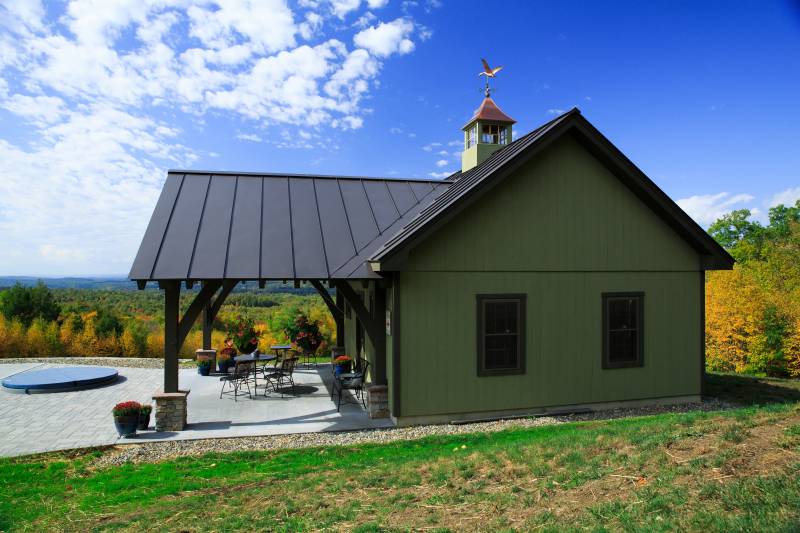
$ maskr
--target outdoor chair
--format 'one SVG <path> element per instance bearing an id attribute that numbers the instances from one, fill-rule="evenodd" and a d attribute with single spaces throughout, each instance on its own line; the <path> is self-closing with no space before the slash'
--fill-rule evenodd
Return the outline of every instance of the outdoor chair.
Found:
<path id="1" fill-rule="evenodd" d="M 265 387 L 264 394 L 266 396 L 270 388 L 277 392 L 281 392 L 282 398 L 284 387 L 291 386 L 292 395 L 294 394 L 295 386 L 293 379 L 293 373 L 298 360 L 297 357 L 290 357 L 288 356 L 283 358 L 277 368 L 266 368 L 264 372 Z"/>
<path id="2" fill-rule="evenodd" d="M 315 352 L 309 352 L 304 350 L 303 352 L 298 355 L 305 361 L 301 363 L 304 367 L 316 367 L 317 364 L 315 360 L 316 354 Z"/>
<path id="3" fill-rule="evenodd" d="M 365 396 L 365 385 L 369 362 L 364 359 L 359 359 L 356 363 L 356 368 L 354 372 L 341 374 L 338 376 L 334 376 L 333 389 L 332 393 L 338 393 L 337 411 L 340 410 L 344 390 L 349 390 L 354 391 L 357 400 L 359 400 L 366 409 Z"/>
<path id="4" fill-rule="evenodd" d="M 246 388 L 249 397 L 252 399 L 252 394 L 248 383 L 252 380 L 251 374 L 255 371 L 255 362 L 242 362 L 235 365 L 233 373 L 219 377 L 222 383 L 222 387 L 220 395 L 220 400 L 224 394 L 233 394 L 236 402 L 239 392 Z"/>

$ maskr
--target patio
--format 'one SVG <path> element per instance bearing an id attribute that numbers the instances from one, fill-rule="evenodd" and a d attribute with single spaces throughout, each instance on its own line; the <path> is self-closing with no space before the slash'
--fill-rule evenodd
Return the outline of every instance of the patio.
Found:
<path id="1" fill-rule="evenodd" d="M 141 432 L 133 439 L 120 439 L 116 434 L 110 410 L 118 402 L 126 400 L 149 402 L 154 386 L 163 379 L 163 370 L 119 367 L 120 380 L 113 384 L 90 390 L 28 395 L 3 391 L 0 403 L 0 423 L 5 430 L 0 445 L 0 456 L 10 456 L 82 447 L 159 440 L 179 440 L 354 430 L 391 427 L 391 419 L 370 419 L 360 403 L 356 405 L 354 397 L 342 405 L 339 413 L 330 397 L 332 375 L 331 365 L 295 369 L 295 395 L 271 392 L 265 398 L 262 384 L 252 398 L 240 396 L 236 402 L 231 395 L 219 398 L 221 384 L 217 376 L 202 377 L 193 369 L 181 369 L 179 373 L 180 389 L 190 391 L 188 398 L 188 424 L 183 432 Z M 0 364 L 0 378 L 31 369 L 58 366 L 39 363 Z"/>

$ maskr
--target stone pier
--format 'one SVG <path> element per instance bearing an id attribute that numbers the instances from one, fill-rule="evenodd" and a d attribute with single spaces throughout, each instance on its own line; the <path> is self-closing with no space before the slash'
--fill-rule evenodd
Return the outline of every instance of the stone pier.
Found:
<path id="1" fill-rule="evenodd" d="M 159 391 L 152 396 L 155 403 L 155 428 L 157 432 L 168 431 L 181 431 L 185 429 L 187 422 L 187 397 L 190 391 L 180 391 L 172 393 L 166 393 Z"/>

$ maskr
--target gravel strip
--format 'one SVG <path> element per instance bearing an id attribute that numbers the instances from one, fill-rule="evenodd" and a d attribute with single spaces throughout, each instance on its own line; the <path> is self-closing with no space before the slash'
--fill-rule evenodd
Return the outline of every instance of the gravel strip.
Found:
<path id="1" fill-rule="evenodd" d="M 342 432 L 328 432 L 214 439 L 181 440 L 119 445 L 111 447 L 92 464 L 97 467 L 117 466 L 127 463 L 138 463 L 157 462 L 177 457 L 196 456 L 211 452 L 222 452 L 289 449 L 369 443 L 385 444 L 391 442 L 413 440 L 432 435 L 453 435 L 484 432 L 488 433 L 506 430 L 558 424 L 578 421 L 599 420 L 641 416 L 672 412 L 676 413 L 692 411 L 714 411 L 732 408 L 736 405 L 714 399 L 703 402 L 609 410 L 569 415 L 520 418 L 468 424 L 452 424 L 417 426 L 401 428 Z"/>
<path id="2" fill-rule="evenodd" d="M 57 364 L 80 365 L 91 365 L 121 367 L 162 369 L 164 366 L 164 360 L 160 358 L 136 358 L 114 357 L 88 357 L 51 357 L 29 358 L 4 358 L 0 359 L 0 364 L 25 363 L 42 363 Z M 181 367 L 194 367 L 196 363 L 191 359 L 180 359 L 179 363 Z"/>

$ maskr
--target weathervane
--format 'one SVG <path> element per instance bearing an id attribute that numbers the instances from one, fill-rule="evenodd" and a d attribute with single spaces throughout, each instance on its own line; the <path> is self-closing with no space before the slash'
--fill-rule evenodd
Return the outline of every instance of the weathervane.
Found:
<path id="1" fill-rule="evenodd" d="M 498 72 L 502 70 L 504 66 L 500 66 L 493 69 L 490 67 L 486 60 L 482 58 L 481 61 L 483 65 L 484 70 L 478 74 L 486 77 L 486 82 L 484 90 L 487 98 L 489 97 L 492 89 L 490 88 L 489 81 L 490 78 L 495 78 Z"/>

